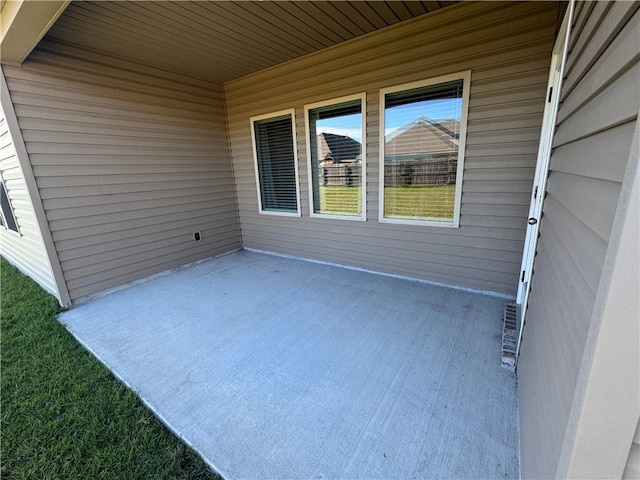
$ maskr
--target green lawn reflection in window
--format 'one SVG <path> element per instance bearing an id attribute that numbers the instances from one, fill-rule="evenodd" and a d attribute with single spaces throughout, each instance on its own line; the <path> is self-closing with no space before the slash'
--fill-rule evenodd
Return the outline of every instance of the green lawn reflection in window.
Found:
<path id="1" fill-rule="evenodd" d="M 316 104 L 307 108 L 307 112 L 312 193 L 312 214 L 355 217 L 362 216 L 363 208 L 362 202 L 363 152 L 362 99 L 357 99 L 331 104 Z"/>
<path id="2" fill-rule="evenodd" d="M 383 218 L 390 219 L 453 223 L 456 205 L 456 190 L 460 184 L 457 177 L 463 116 L 463 98 L 464 80 L 460 78 L 442 83 L 430 84 L 384 94 L 384 173 L 381 177 L 384 185 L 384 203 Z"/>

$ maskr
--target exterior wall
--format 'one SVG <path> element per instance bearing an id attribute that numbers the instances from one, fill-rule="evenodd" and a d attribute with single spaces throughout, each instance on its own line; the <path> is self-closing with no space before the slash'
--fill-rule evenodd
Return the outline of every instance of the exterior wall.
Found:
<path id="1" fill-rule="evenodd" d="M 597 298 L 606 298 L 609 286 L 604 280 L 603 269 L 607 257 L 616 253 L 611 244 L 611 236 L 625 173 L 637 158 L 630 154 L 639 107 L 639 83 L 638 44 L 640 15 L 637 2 L 584 2 L 576 6 L 550 170 L 527 316 L 518 368 L 521 430 L 521 462 L 523 478 L 549 478 L 566 475 L 578 425 L 581 406 L 578 386 L 581 380 L 589 377 L 591 357 L 589 344 L 596 343 L 599 326 Z M 624 357 L 620 348 L 619 369 L 632 369 L 633 358 Z M 628 421 L 632 432 L 636 420 Z M 625 458 L 629 447 L 628 442 L 622 454 Z M 624 310 L 633 315 L 633 306 Z M 610 400 L 616 398 L 615 392 L 610 392 Z M 622 318 L 610 320 L 622 324 Z M 633 337 L 633 329 L 625 334 Z"/>
<path id="2" fill-rule="evenodd" d="M 515 294 L 542 117 L 557 7 L 556 3 L 480 3 L 462 3 L 225 84 L 225 91 L 233 162 L 244 246 L 480 289 Z M 379 88 L 425 79 L 472 69 L 470 102 L 460 229 L 378 223 L 379 123 Z M 365 91 L 367 95 L 367 222 L 310 218 L 303 105 Z M 291 108 L 296 108 L 297 141 L 302 212 L 302 218 L 259 215 L 251 142 L 249 117 Z"/>
<path id="3" fill-rule="evenodd" d="M 168 269 L 241 247 L 238 220 L 227 138 L 221 86 L 96 55 L 44 40 L 21 68 L 5 67 L 5 75 L 71 298 L 75 299 Z M 193 231 L 202 231 L 202 243 L 193 243 Z"/>
<path id="4" fill-rule="evenodd" d="M 10 132 L 4 110 L 0 108 L 0 174 L 5 183 L 7 194 L 12 204 L 15 217 L 19 230 L 19 234 L 0 226 L 0 252 L 7 260 L 33 279 L 44 289 L 60 299 L 54 276 L 44 244 L 41 232 L 27 188 L 23 172 L 20 166 L 14 142 Z"/>
<path id="5" fill-rule="evenodd" d="M 560 461 L 559 476 L 566 478 L 622 478 L 640 413 L 640 277 L 640 166 L 640 125 L 637 124 L 616 212 L 586 342 Z"/>
<path id="6" fill-rule="evenodd" d="M 622 478 L 626 480 L 630 480 L 640 478 L 640 421 L 639 421 L 635 432 L 634 439 L 632 443 L 623 474 Z"/>

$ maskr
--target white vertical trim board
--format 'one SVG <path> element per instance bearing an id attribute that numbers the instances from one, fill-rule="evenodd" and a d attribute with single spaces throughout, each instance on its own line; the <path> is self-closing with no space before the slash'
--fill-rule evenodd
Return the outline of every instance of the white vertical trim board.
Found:
<path id="1" fill-rule="evenodd" d="M 535 223 L 527 226 L 517 293 L 517 302 L 520 306 L 520 320 L 519 331 L 516 349 L 516 363 L 519 356 L 530 288 L 541 217 L 547 182 L 553 140 L 560 101 L 560 97 L 568 50 L 574 6 L 574 0 L 571 1 L 567 10 L 557 39 L 553 49 L 547 91 L 547 95 L 551 94 L 546 101 L 533 185 L 529 210 L 528 219 L 534 219 Z"/>
<path id="2" fill-rule="evenodd" d="M 367 138 L 366 125 L 366 92 L 350 95 L 319 102 L 304 105 L 305 143 L 306 141 L 309 196 L 309 209 L 311 217 L 344 220 L 366 221 L 367 204 L 366 187 L 367 183 L 366 178 L 366 142 Z M 309 111 L 319 107 L 335 105 L 352 101 L 360 99 L 361 105 L 361 130 L 362 134 L 361 151 L 361 191 L 362 215 L 347 215 L 315 213 L 314 211 L 313 182 L 310 134 Z"/>

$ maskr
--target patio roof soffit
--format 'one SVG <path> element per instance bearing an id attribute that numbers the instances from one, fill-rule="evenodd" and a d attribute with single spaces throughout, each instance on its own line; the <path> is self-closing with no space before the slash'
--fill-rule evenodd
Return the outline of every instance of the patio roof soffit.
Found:
<path id="1" fill-rule="evenodd" d="M 69 4 L 71 0 L 50 0 L 46 1 L 14 0 L 0 1 L 0 63 L 20 66 L 27 57 Z"/>
<path id="2" fill-rule="evenodd" d="M 38 49 L 49 52 L 74 52 L 74 56 L 91 61 L 129 63 L 158 69 L 220 84 L 347 41 L 422 15 L 429 14 L 448 6 L 456 4 L 458 0 L 418 1 L 397 2 L 393 1 L 296 0 L 282 1 L 235 0 L 223 1 L 94 1 L 73 1 L 41 41 Z"/>

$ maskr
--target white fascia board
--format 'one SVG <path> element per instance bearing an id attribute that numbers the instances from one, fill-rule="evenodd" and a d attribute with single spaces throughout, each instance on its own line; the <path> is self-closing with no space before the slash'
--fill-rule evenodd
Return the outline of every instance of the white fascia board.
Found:
<path id="1" fill-rule="evenodd" d="M 0 16 L 0 63 L 19 66 L 33 50 L 69 4 L 70 0 L 29 1 L 24 0 L 8 0 L 3 6 Z"/>

